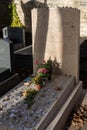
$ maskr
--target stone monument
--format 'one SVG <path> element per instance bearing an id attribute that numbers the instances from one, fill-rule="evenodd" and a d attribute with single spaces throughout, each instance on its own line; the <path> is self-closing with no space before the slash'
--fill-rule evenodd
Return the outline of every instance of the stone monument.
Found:
<path id="1" fill-rule="evenodd" d="M 25 30 L 19 27 L 4 27 L 3 30 L 3 37 L 4 39 L 8 39 L 12 41 L 14 44 L 14 50 L 17 50 L 22 48 L 25 47 Z"/>
<path id="2" fill-rule="evenodd" d="M 39 61 L 45 60 L 49 59 L 50 56 L 53 61 L 56 57 L 56 61 L 60 64 L 60 69 L 62 69 L 63 73 L 75 76 L 78 83 L 79 77 L 79 44 L 80 20 L 80 11 L 76 9 L 70 8 L 63 8 L 57 7 L 53 8 L 53 7 L 51 8 L 41 8 L 33 9 L 32 12 L 32 32 L 33 50 L 33 68 L 34 74 L 36 71 L 36 65 L 34 64 L 36 60 Z"/>
<path id="3" fill-rule="evenodd" d="M 10 69 L 10 72 L 13 72 L 14 68 L 14 58 L 13 49 L 13 45 L 11 41 L 9 40 L 0 39 L 0 67 Z"/>

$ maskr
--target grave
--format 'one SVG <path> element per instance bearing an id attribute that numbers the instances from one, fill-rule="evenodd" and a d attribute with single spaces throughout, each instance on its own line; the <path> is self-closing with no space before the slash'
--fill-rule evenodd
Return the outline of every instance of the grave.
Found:
<path id="1" fill-rule="evenodd" d="M 15 74 L 14 71 L 14 56 L 13 43 L 9 40 L 0 39 L 0 96 L 6 92 L 10 89 L 19 82 L 18 81 L 17 79 L 16 82 L 12 81 L 14 79 L 18 77 L 18 74 Z M 8 81 L 11 85 L 11 86 L 8 85 Z M 13 84 L 11 83 L 14 82 Z"/>
<path id="2" fill-rule="evenodd" d="M 39 61 L 47 60 L 50 58 L 54 61 L 56 62 L 54 70 L 56 67 L 56 71 L 51 71 L 54 76 L 51 80 L 47 82 L 47 83 L 37 94 L 34 100 L 34 104 L 32 105 L 30 109 L 29 109 L 27 104 L 25 102 L 23 94 L 24 90 L 28 89 L 29 88 L 35 89 L 35 85 L 31 84 L 27 86 L 26 87 L 25 82 L 26 82 L 30 83 L 32 78 L 33 77 L 28 77 L 28 81 L 26 78 L 24 82 L 21 83 L 1 98 L 0 103 L 0 129 L 3 130 L 41 130 L 62 130 L 68 117 L 74 106 L 75 106 L 81 95 L 82 89 L 82 83 L 79 79 L 79 25 L 79 10 L 70 8 L 41 8 L 37 9 L 33 9 L 32 12 L 32 38 L 33 43 L 32 47 L 33 59 L 33 71 L 35 75 L 36 71 L 35 61 Z M 17 51 L 18 54 L 24 53 L 25 55 L 25 50 L 21 51 Z M 57 70 L 61 70 L 61 75 L 58 74 L 60 73 L 54 73 L 57 72 L 59 71 Z"/>
<path id="3" fill-rule="evenodd" d="M 26 69 L 24 70 L 29 70 L 29 72 L 27 73 L 32 74 L 33 72 L 33 64 L 32 51 L 32 46 L 30 45 L 28 46 L 27 46 L 14 52 L 15 60 L 15 68 Z"/>
<path id="4" fill-rule="evenodd" d="M 13 42 L 14 54 L 14 69 L 18 74 L 19 72 L 20 77 L 22 77 L 19 79 L 23 78 L 25 78 L 20 75 L 23 75 L 24 74 L 26 78 L 26 74 L 27 76 L 31 74 L 33 69 L 32 70 L 33 65 L 32 60 L 32 54 L 31 50 L 33 50 L 29 48 L 31 47 L 27 45 L 27 48 L 25 45 L 25 30 L 23 28 L 15 27 L 7 27 L 3 28 L 3 38 L 5 39 L 9 39 Z"/>
<path id="5" fill-rule="evenodd" d="M 75 79 L 77 85 L 74 85 L 74 89 L 75 90 L 71 91 L 70 95 L 65 103 L 60 110 L 49 124 L 46 129 L 47 130 L 62 130 L 65 123 L 69 114 L 78 100 L 78 98 L 81 94 L 81 88 L 82 84 L 79 80 L 79 52 L 80 48 L 79 37 L 80 39 L 79 32 L 80 19 L 80 14 L 79 10 L 71 8 L 61 8 L 54 7 L 50 8 L 41 8 L 33 9 L 32 12 L 32 30 L 33 36 L 32 34 L 33 48 L 32 47 L 33 55 L 33 70 L 35 75 L 38 67 L 34 64 L 35 62 L 36 61 L 41 62 L 44 60 L 48 60 L 50 57 L 53 62 L 54 62 L 56 58 L 57 67 L 56 65 L 56 71 L 53 71 L 53 75 L 54 74 L 59 74 L 59 68 L 61 71 L 61 75 L 65 74 L 72 75 L 76 78 Z M 45 126 L 44 128 L 42 124 L 41 127 L 38 127 L 38 130 L 42 129 L 44 130 Z M 67 108 L 68 105 L 68 110 Z"/>
<path id="6" fill-rule="evenodd" d="M 24 85 L 24 82 L 23 82 L 16 86 L 17 87 L 13 89 L 2 97 L 0 99 L 0 130 L 7 130 L 5 129 L 12 130 L 48 130 L 50 123 L 55 119 L 57 114 L 59 113 L 58 119 L 59 121 L 62 117 L 63 118 L 59 126 L 58 126 L 56 130 L 61 130 L 61 124 L 62 122 L 62 127 L 64 123 L 64 120 L 68 119 L 65 113 L 70 112 L 71 108 L 77 100 L 79 97 L 80 96 L 76 96 L 74 97 L 75 94 L 80 95 L 81 91 L 81 81 L 80 84 L 75 86 L 75 78 L 72 76 L 58 76 L 46 84 L 46 86 L 41 89 L 37 94 L 35 98 L 34 103 L 29 110 L 27 103 L 26 105 L 23 94 L 24 90 L 25 90 L 28 88 L 32 88 L 36 87 L 31 84 L 32 85 L 28 86 Z M 28 78 L 28 80 L 30 81 L 31 79 L 32 78 Z M 69 98 L 67 102 L 66 101 L 69 96 Z M 62 112 L 63 114 L 65 116 L 62 116 Z M 53 124 L 52 128 L 55 126 Z M 50 130 L 54 130 L 53 129 L 50 128 Z M 74 91 L 74 87 L 76 87 L 75 89 Z M 72 91 L 72 95 L 71 93 Z"/>
<path id="7" fill-rule="evenodd" d="M 7 27 L 3 28 L 3 37 L 4 39 L 8 39 L 12 41 L 14 45 L 14 51 L 15 51 L 24 47 L 25 47 L 25 30 L 21 28 L 17 27 Z"/>

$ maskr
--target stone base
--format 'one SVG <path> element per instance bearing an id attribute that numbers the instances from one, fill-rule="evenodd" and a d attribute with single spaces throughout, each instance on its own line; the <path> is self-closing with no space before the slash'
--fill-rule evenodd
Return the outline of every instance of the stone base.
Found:
<path id="1" fill-rule="evenodd" d="M 75 86 L 74 90 L 73 90 L 65 103 L 57 114 L 56 116 L 47 128 L 46 130 L 59 130 L 57 129 L 62 130 L 63 130 L 63 128 L 65 124 L 65 122 L 66 122 L 69 115 L 73 108 L 76 104 L 81 94 L 82 90 L 82 82 L 79 82 L 78 85 Z"/>
<path id="2" fill-rule="evenodd" d="M 0 102 L 1 106 L 0 117 L 0 130 L 7 130 L 7 126 L 8 126 L 8 130 L 19 130 L 21 127 L 21 130 L 31 130 L 29 129 L 36 130 L 49 130 L 49 127 L 50 129 L 51 130 L 62 130 L 62 128 L 65 124 L 66 120 L 67 119 L 69 114 L 73 108 L 77 101 L 80 95 L 82 86 L 82 82 L 79 82 L 76 86 L 75 84 L 75 80 L 73 76 L 60 76 L 58 77 L 53 79 L 49 82 L 46 85 L 46 86 L 41 89 L 37 94 L 34 100 L 34 103 L 29 110 L 27 107 L 27 104 L 25 104 L 23 95 L 23 91 L 29 88 L 32 88 L 32 84 L 29 86 L 25 86 L 24 83 L 22 83 L 17 86 L 1 98 Z M 50 125 L 51 126 L 53 127 L 50 128 Z M 6 128 L 3 128 L 4 127 Z"/>

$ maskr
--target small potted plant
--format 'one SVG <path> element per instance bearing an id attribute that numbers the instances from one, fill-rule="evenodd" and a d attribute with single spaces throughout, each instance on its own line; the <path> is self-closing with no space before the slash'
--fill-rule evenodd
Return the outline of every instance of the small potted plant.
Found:
<path id="1" fill-rule="evenodd" d="M 36 89 L 36 90 L 40 90 L 42 85 L 42 77 L 41 76 L 37 76 L 33 78 L 32 81 L 35 85 Z"/>

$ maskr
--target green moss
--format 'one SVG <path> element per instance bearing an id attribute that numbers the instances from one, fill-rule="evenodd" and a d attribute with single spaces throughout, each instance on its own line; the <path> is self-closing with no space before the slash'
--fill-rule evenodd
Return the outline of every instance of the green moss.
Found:
<path id="1" fill-rule="evenodd" d="M 10 26 L 13 27 L 23 27 L 25 26 L 21 23 L 16 10 L 16 5 L 13 3 L 12 3 L 8 5 L 9 13 L 9 18 Z"/>

